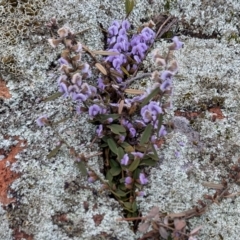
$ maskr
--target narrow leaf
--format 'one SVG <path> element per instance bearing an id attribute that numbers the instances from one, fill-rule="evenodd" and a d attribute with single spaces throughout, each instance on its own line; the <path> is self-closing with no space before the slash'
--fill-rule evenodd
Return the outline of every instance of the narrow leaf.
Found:
<path id="1" fill-rule="evenodd" d="M 122 65 L 121 68 L 121 69 L 129 78 L 130 75 L 128 71 L 126 69 L 126 67 L 125 69 Z"/>
<path id="2" fill-rule="evenodd" d="M 134 152 L 134 148 L 129 144 L 126 142 L 124 142 L 120 145 L 124 148 L 125 152 L 129 153 L 127 152 Z"/>
<path id="3" fill-rule="evenodd" d="M 139 177 L 139 175 L 141 171 L 138 167 L 133 173 L 133 177 L 134 179 L 138 179 Z M 136 186 L 136 183 L 135 184 Z"/>
<path id="4" fill-rule="evenodd" d="M 137 209 L 137 204 L 135 200 L 132 204 L 132 209 L 135 213 L 136 212 L 138 208 Z"/>
<path id="5" fill-rule="evenodd" d="M 98 50 L 100 51 L 97 50 L 95 51 L 91 51 L 95 54 L 103 55 L 110 56 L 118 55 L 121 53 L 108 51 L 104 51 Z"/>
<path id="6" fill-rule="evenodd" d="M 111 173 L 110 174 L 110 169 L 108 172 L 107 170 L 106 179 L 110 182 L 112 182 L 113 177 Z"/>
<path id="7" fill-rule="evenodd" d="M 128 202 L 123 202 L 124 206 L 128 209 L 131 210 L 132 208 L 132 203 Z"/>
<path id="8" fill-rule="evenodd" d="M 129 192 L 124 192 L 119 189 L 115 192 L 113 192 L 114 194 L 120 197 L 123 197 L 127 195 L 128 193 Z"/>
<path id="9" fill-rule="evenodd" d="M 150 137 L 152 133 L 152 128 L 154 127 L 150 124 L 148 124 L 143 133 L 140 141 L 140 145 L 142 145 L 148 142 Z"/>
<path id="10" fill-rule="evenodd" d="M 148 102 L 160 92 L 160 88 L 158 87 L 154 89 L 143 101 L 141 105 L 141 107 L 145 106 Z"/>
<path id="11" fill-rule="evenodd" d="M 107 72 L 104 66 L 99 63 L 96 63 L 95 65 L 97 69 L 98 67 L 98 69 L 103 75 L 107 75 Z"/>
<path id="12" fill-rule="evenodd" d="M 120 166 L 118 162 L 116 160 L 110 159 L 109 161 L 111 168 L 118 167 Z"/>
<path id="13" fill-rule="evenodd" d="M 114 167 L 110 169 L 110 172 L 112 176 L 116 176 L 120 174 L 121 172 L 121 168 L 119 167 Z"/>
<path id="14" fill-rule="evenodd" d="M 123 157 L 125 153 L 122 147 L 118 147 L 118 160 L 121 160 Z"/>
<path id="15" fill-rule="evenodd" d="M 87 176 L 88 175 L 86 167 L 84 163 L 82 162 L 76 162 L 76 164 L 78 168 L 82 175 L 83 176 Z"/>
<path id="16" fill-rule="evenodd" d="M 121 114 L 124 106 L 124 100 L 121 100 L 119 104 L 118 110 L 118 114 Z"/>
<path id="17" fill-rule="evenodd" d="M 133 0 L 125 0 L 125 6 L 126 16 L 127 18 L 132 11 L 134 7 L 135 3 L 135 1 Z"/>
<path id="18" fill-rule="evenodd" d="M 112 74 L 113 76 L 123 78 L 124 76 L 120 73 L 117 71 L 113 69 L 110 69 L 111 76 Z"/>
<path id="19" fill-rule="evenodd" d="M 137 94 L 142 94 L 145 92 L 143 90 L 135 89 L 126 89 L 123 91 L 130 94 L 139 95 Z"/>
<path id="20" fill-rule="evenodd" d="M 155 161 L 151 159 L 142 159 L 140 163 L 140 167 L 142 165 L 151 166 L 155 166 L 156 165 L 156 161 Z"/>
<path id="21" fill-rule="evenodd" d="M 157 137 L 159 137 L 159 131 L 162 125 L 163 119 L 163 114 L 159 114 L 158 118 L 158 122 L 157 133 Z"/>
<path id="22" fill-rule="evenodd" d="M 148 154 L 149 157 L 154 160 L 158 161 L 159 159 L 159 157 L 156 150 L 154 146 L 154 144 L 151 144 L 153 152 L 153 154 Z"/>
<path id="23" fill-rule="evenodd" d="M 116 144 L 114 140 L 110 138 L 109 138 L 107 142 L 109 147 L 111 151 L 117 155 L 118 155 L 118 149 Z"/>
<path id="24" fill-rule="evenodd" d="M 134 160 L 128 169 L 131 173 L 132 172 L 138 167 L 140 163 L 140 159 L 138 158 Z"/>
<path id="25" fill-rule="evenodd" d="M 56 156 L 62 145 L 61 143 L 60 145 L 59 145 L 52 150 L 47 156 L 48 160 L 49 159 L 53 157 Z"/>
<path id="26" fill-rule="evenodd" d="M 57 92 L 52 95 L 44 99 L 43 102 L 46 102 L 54 100 L 58 98 L 64 94 L 61 92 Z"/>
<path id="27" fill-rule="evenodd" d="M 99 117 L 99 121 L 102 123 L 106 121 L 107 119 L 112 118 L 114 120 L 118 119 L 120 115 L 118 114 L 112 114 L 104 115 L 106 114 L 102 114 L 97 117 Z"/>
<path id="28" fill-rule="evenodd" d="M 106 126 L 111 129 L 112 132 L 118 135 L 121 135 L 121 133 L 125 133 L 126 131 L 126 129 L 121 125 L 116 124 L 113 124 Z"/>

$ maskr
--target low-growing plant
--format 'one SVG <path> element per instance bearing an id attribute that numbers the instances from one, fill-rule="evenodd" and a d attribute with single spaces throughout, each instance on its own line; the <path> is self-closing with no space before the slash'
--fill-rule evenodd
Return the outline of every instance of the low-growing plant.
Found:
<path id="1" fill-rule="evenodd" d="M 103 157 L 106 180 L 101 178 L 88 164 L 89 157 L 77 152 L 56 131 L 61 143 L 49 153 L 48 158 L 55 156 L 64 143 L 68 146 L 82 175 L 87 177 L 89 182 L 101 181 L 104 189 L 108 190 L 118 201 L 124 209 L 125 220 L 144 220 L 138 229 L 142 232 L 146 232 L 150 224 L 155 232 L 143 235 L 152 237 L 156 232 L 166 240 L 172 233 L 176 239 L 193 239 L 200 228 L 196 228 L 188 234 L 184 230 L 186 225 L 185 220 L 177 217 L 173 222 L 167 221 L 165 216 L 160 216 L 158 208 L 153 208 L 147 217 L 139 217 L 138 208 L 136 198 L 145 195 L 143 186 L 149 182 L 145 167 L 154 166 L 159 162 L 158 150 L 167 132 L 167 123 L 163 120 L 167 109 L 172 107 L 171 95 L 174 75 L 178 72 L 178 65 L 173 56 L 173 52 L 182 48 L 183 44 L 177 36 L 173 37 L 166 54 L 162 54 L 158 49 L 153 50 L 151 55 L 156 67 L 155 72 L 139 73 L 142 62 L 153 47 L 153 43 L 167 31 L 176 18 L 172 17 L 167 17 L 158 29 L 152 20 L 144 24 L 134 32 L 130 28 L 130 23 L 127 19 L 134 6 L 134 1 L 126 0 L 126 18 L 121 21 L 115 20 L 107 30 L 107 49 L 101 50 L 92 50 L 78 41 L 78 33 L 74 33 L 71 29 L 66 26 L 59 28 L 56 19 L 52 18 L 47 25 L 53 37 L 47 41 L 54 49 L 61 43 L 64 47 L 58 60 L 59 68 L 59 75 L 57 82 L 59 91 L 53 95 L 45 99 L 45 101 L 53 100 L 60 96 L 71 99 L 75 104 L 77 114 L 88 114 L 90 122 L 96 126 L 96 132 L 95 141 L 99 141 L 100 146 Z M 132 83 L 147 77 L 152 81 L 152 86 L 144 90 L 129 88 Z M 53 127 L 60 122 L 51 122 L 47 116 L 43 115 L 36 120 L 39 126 L 47 125 Z M 91 58 L 91 62 L 83 62 L 82 54 L 88 54 Z M 97 83 L 91 86 L 86 80 L 91 78 Z M 98 71 L 99 75 L 93 75 L 91 67 L 95 68 L 94 72 Z"/>

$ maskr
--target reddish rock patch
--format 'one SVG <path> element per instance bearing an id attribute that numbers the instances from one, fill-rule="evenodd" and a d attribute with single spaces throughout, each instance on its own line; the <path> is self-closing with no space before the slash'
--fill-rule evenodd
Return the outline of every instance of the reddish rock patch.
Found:
<path id="1" fill-rule="evenodd" d="M 10 170 L 11 166 L 12 163 L 16 162 L 15 156 L 25 147 L 21 146 L 22 142 L 25 146 L 27 141 L 21 140 L 20 141 L 18 137 L 15 139 L 19 141 L 16 146 L 13 146 L 10 151 L 7 155 L 7 157 L 0 161 L 0 202 L 4 205 L 6 205 L 10 203 L 15 201 L 16 200 L 12 198 L 8 198 L 7 195 L 9 189 L 9 185 L 16 179 L 19 178 L 20 174 L 17 173 Z M 0 151 L 3 152 L 3 150 Z"/>
<path id="2" fill-rule="evenodd" d="M 33 240 L 33 238 L 34 240 L 33 235 L 26 234 L 25 232 L 21 231 L 18 230 L 20 229 L 16 229 L 15 231 L 14 229 L 14 236 L 13 234 L 14 240 L 23 240 L 21 239 L 29 240 Z"/>
<path id="3" fill-rule="evenodd" d="M 0 98 L 7 98 L 7 99 L 11 98 L 11 93 L 10 95 L 9 90 L 6 85 L 7 84 L 3 81 L 4 80 L 0 78 Z"/>

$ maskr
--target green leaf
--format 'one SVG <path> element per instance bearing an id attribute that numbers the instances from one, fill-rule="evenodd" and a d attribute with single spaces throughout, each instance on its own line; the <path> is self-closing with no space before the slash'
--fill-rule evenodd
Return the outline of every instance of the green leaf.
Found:
<path id="1" fill-rule="evenodd" d="M 112 176 L 116 176 L 120 174 L 121 172 L 121 168 L 119 167 L 114 167 L 109 170 Z"/>
<path id="2" fill-rule="evenodd" d="M 122 147 L 118 147 L 118 160 L 121 160 L 123 157 L 125 153 Z"/>
<path id="3" fill-rule="evenodd" d="M 143 101 L 141 105 L 141 107 L 145 106 L 148 102 L 160 92 L 160 88 L 158 87 L 154 89 Z"/>
<path id="4" fill-rule="evenodd" d="M 144 146 L 138 145 L 137 146 L 136 144 L 135 149 L 140 152 L 145 152 L 147 147 L 147 146 L 142 145 Z"/>
<path id="5" fill-rule="evenodd" d="M 53 157 L 56 156 L 62 145 L 61 143 L 60 145 L 59 145 L 52 150 L 47 156 L 48 160 L 49 159 Z"/>
<path id="6" fill-rule="evenodd" d="M 125 69 L 127 68 L 125 68 L 122 66 L 121 65 L 121 69 L 127 76 L 128 78 L 130 76 L 129 72 Z"/>
<path id="7" fill-rule="evenodd" d="M 110 114 L 106 115 L 104 114 L 100 114 L 98 117 L 100 122 L 103 123 L 108 119 L 111 118 L 114 120 L 118 119 L 120 116 L 119 114 Z"/>
<path id="8" fill-rule="evenodd" d="M 128 202 L 123 202 L 124 205 L 127 209 L 132 210 L 132 203 Z"/>
<path id="9" fill-rule="evenodd" d="M 117 155 L 118 155 L 118 148 L 115 142 L 112 138 L 109 138 L 107 141 L 109 147 L 111 151 Z"/>
<path id="10" fill-rule="evenodd" d="M 138 179 L 139 177 L 139 175 L 141 171 L 138 167 L 133 173 L 133 177 L 134 179 Z M 136 184 L 136 183 L 135 182 L 135 184 Z"/>
<path id="11" fill-rule="evenodd" d="M 140 167 L 142 165 L 151 166 L 155 166 L 156 165 L 156 161 L 151 159 L 142 159 L 140 163 Z"/>
<path id="12" fill-rule="evenodd" d="M 111 175 L 110 171 L 111 170 L 107 171 L 106 178 L 109 182 L 112 182 L 113 178 L 112 173 Z"/>
<path id="13" fill-rule="evenodd" d="M 121 133 L 125 133 L 126 131 L 126 129 L 121 125 L 116 124 L 113 124 L 106 126 L 111 129 L 112 132 L 118 135 L 121 135 Z"/>
<path id="14" fill-rule="evenodd" d="M 135 200 L 132 204 L 132 209 L 135 213 L 136 212 L 138 208 L 137 209 L 137 204 Z"/>
<path id="15" fill-rule="evenodd" d="M 109 160 L 109 161 L 111 168 L 117 167 L 121 166 L 119 164 L 116 160 L 112 159 Z"/>
<path id="16" fill-rule="evenodd" d="M 159 159 L 159 157 L 156 150 L 154 146 L 154 144 L 151 144 L 153 152 L 153 154 L 149 154 L 148 156 L 149 156 L 154 160 L 158 161 Z"/>
<path id="17" fill-rule="evenodd" d="M 140 163 L 140 159 L 138 158 L 134 160 L 128 169 L 131 173 L 132 172 L 138 167 Z"/>
<path id="18" fill-rule="evenodd" d="M 126 18 L 127 18 L 132 11 L 134 7 L 135 3 L 135 0 L 125 0 L 125 4 Z"/>
<path id="19" fill-rule="evenodd" d="M 100 146 L 100 148 L 104 148 L 108 146 L 108 144 L 106 143 L 102 143 Z"/>
<path id="20" fill-rule="evenodd" d="M 82 175 L 83 176 L 87 176 L 88 175 L 86 167 L 84 163 L 82 162 L 78 162 L 74 163 L 76 164 L 78 168 Z"/>
<path id="21" fill-rule="evenodd" d="M 109 137 L 106 136 L 102 137 L 102 140 L 107 143 L 108 138 Z"/>
<path id="22" fill-rule="evenodd" d="M 46 102 L 54 100 L 58 98 L 64 94 L 61 92 L 57 92 L 52 95 L 44 99 L 43 102 Z"/>
<path id="23" fill-rule="evenodd" d="M 134 148 L 129 144 L 127 142 L 123 142 L 122 144 L 121 142 L 121 146 L 124 148 L 125 152 L 128 152 L 126 153 L 130 152 L 134 152 Z"/>
<path id="24" fill-rule="evenodd" d="M 159 137 L 159 131 L 161 127 L 163 120 L 163 114 L 159 114 L 158 118 L 158 122 L 157 133 L 157 137 Z"/>
<path id="25" fill-rule="evenodd" d="M 152 128 L 154 127 L 150 124 L 148 124 L 143 133 L 140 141 L 140 145 L 142 145 L 148 142 L 150 137 L 152 133 Z"/>
<path id="26" fill-rule="evenodd" d="M 116 195 L 119 197 L 123 197 L 127 195 L 129 193 L 127 192 L 123 192 L 123 191 L 118 189 L 116 192 L 113 192 L 115 196 Z"/>

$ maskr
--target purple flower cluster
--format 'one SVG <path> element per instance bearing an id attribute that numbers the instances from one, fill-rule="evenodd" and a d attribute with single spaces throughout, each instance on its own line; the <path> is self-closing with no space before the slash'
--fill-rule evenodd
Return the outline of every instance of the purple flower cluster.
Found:
<path id="1" fill-rule="evenodd" d="M 149 104 L 144 106 L 141 110 L 141 115 L 145 123 L 153 122 L 151 123 L 155 124 L 159 114 L 163 114 L 163 110 L 162 109 L 157 102 L 153 101 L 152 100 Z"/>
<path id="2" fill-rule="evenodd" d="M 134 34 L 130 40 L 126 32 L 130 29 L 130 24 L 127 20 L 123 20 L 121 24 L 117 21 L 114 21 L 112 25 L 108 30 L 108 38 L 107 42 L 109 47 L 109 51 L 119 53 L 118 55 L 108 56 L 106 59 L 106 61 L 111 63 L 113 68 L 121 75 L 125 75 L 121 68 L 124 67 L 128 72 L 132 72 L 136 70 L 138 64 L 142 61 L 147 50 L 150 45 L 154 40 L 155 34 L 151 28 L 147 27 L 143 28 L 139 34 Z M 117 82 L 122 82 L 122 77 L 117 77 Z M 134 59 L 134 62 L 130 64 L 128 59 Z"/>

